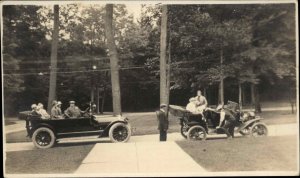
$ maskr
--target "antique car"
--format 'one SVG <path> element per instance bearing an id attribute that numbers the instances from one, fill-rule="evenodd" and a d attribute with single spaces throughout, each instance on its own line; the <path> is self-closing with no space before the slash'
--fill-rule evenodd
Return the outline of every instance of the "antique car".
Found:
<path id="1" fill-rule="evenodd" d="M 94 136 L 99 137 L 109 137 L 112 142 L 127 142 L 131 135 L 131 129 L 128 118 L 122 116 L 102 115 L 98 115 L 94 114 L 90 111 L 77 118 L 72 118 L 56 119 L 52 118 L 48 119 L 43 119 L 39 116 L 33 115 L 29 112 L 20 112 L 19 118 L 22 119 L 22 118 L 26 120 L 26 127 L 28 135 L 32 140 L 32 141 L 37 148 L 50 148 L 54 146 L 58 141 L 58 139 L 73 137 Z"/>
<path id="2" fill-rule="evenodd" d="M 203 111 L 203 115 L 199 114 L 193 114 L 187 110 L 183 106 L 170 105 L 169 109 L 170 113 L 180 119 L 181 131 L 181 135 L 185 138 L 189 140 L 205 140 L 208 134 L 224 134 L 226 133 L 223 127 L 218 127 L 220 122 L 220 114 L 217 110 L 211 109 L 207 109 Z M 239 132 L 241 135 L 245 136 L 247 135 L 255 137 L 266 136 L 268 132 L 267 126 L 261 120 L 263 119 L 258 116 L 255 116 L 254 112 L 241 112 L 239 111 L 234 113 L 235 117 L 234 128 L 235 126 L 235 132 Z M 237 107 L 237 103 L 230 101 L 229 100 L 226 109 L 232 109 L 232 107 Z M 223 122 L 226 122 L 226 116 Z"/>

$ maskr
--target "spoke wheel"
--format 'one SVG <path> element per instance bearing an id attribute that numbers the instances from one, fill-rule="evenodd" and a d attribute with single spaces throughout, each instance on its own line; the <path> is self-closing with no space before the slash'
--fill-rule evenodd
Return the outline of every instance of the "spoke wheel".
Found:
<path id="1" fill-rule="evenodd" d="M 181 134 L 186 140 L 187 138 L 187 136 L 189 128 L 190 128 L 187 124 L 183 123 L 181 126 Z"/>
<path id="2" fill-rule="evenodd" d="M 205 140 L 207 135 L 205 129 L 201 126 L 195 126 L 191 127 L 188 131 L 187 136 L 188 140 L 192 140 L 194 141 L 201 140 Z"/>
<path id="3" fill-rule="evenodd" d="M 37 148 L 45 149 L 46 148 L 50 148 L 54 146 L 56 139 L 54 134 L 52 130 L 48 128 L 44 127 L 43 127 L 36 129 L 33 134 L 32 139 L 32 140 L 34 144 Z"/>
<path id="4" fill-rule="evenodd" d="M 112 125 L 109 131 L 109 136 L 112 142 L 127 142 L 129 139 L 131 135 L 131 130 L 129 125 L 122 123 L 117 123 Z"/>
<path id="5" fill-rule="evenodd" d="M 268 134 L 268 130 L 266 125 L 262 123 L 257 123 L 253 125 L 251 129 L 251 135 L 254 137 L 260 137 L 267 136 Z"/>

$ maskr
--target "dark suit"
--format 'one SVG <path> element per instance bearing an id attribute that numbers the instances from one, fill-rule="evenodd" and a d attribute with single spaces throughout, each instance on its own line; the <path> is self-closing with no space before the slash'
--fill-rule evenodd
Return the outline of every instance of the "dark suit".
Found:
<path id="1" fill-rule="evenodd" d="M 168 117 L 167 119 L 166 111 L 163 109 L 159 109 L 161 110 L 156 111 L 156 113 L 158 121 L 158 129 L 160 132 L 160 141 L 166 141 L 167 139 L 167 132 L 169 124 Z"/>

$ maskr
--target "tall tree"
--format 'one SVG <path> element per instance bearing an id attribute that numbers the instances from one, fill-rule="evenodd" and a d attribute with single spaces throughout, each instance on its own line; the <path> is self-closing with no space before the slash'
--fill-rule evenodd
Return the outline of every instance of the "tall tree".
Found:
<path id="1" fill-rule="evenodd" d="M 54 21 L 52 37 L 51 59 L 50 78 L 49 88 L 48 107 L 48 112 L 50 112 L 51 108 L 52 101 L 55 99 L 56 95 L 56 91 L 57 75 L 57 52 L 58 46 L 59 28 L 59 5 L 54 5 Z"/>
<path id="2" fill-rule="evenodd" d="M 167 26 L 168 18 L 167 14 L 168 8 L 167 10 L 167 5 L 163 5 L 162 9 L 161 26 L 160 46 L 160 103 L 168 104 L 168 100 L 167 93 L 168 95 L 167 89 L 168 91 L 167 84 Z"/>
<path id="3" fill-rule="evenodd" d="M 107 43 L 109 50 L 110 61 L 111 75 L 112 90 L 113 102 L 113 114 L 116 115 L 120 115 L 121 113 L 121 97 L 120 90 L 119 71 L 119 59 L 117 50 L 116 45 L 114 40 L 113 25 L 113 4 L 107 4 L 105 8 L 106 9 L 105 24 L 105 29 L 107 41 Z"/>

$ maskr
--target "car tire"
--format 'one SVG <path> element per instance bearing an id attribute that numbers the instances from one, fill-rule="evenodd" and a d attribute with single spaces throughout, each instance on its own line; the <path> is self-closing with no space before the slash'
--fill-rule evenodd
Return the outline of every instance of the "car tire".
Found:
<path id="1" fill-rule="evenodd" d="M 206 131 L 202 126 L 196 125 L 197 126 L 192 126 L 188 131 L 187 135 L 187 139 L 190 140 L 194 141 L 201 140 L 206 140 L 206 136 L 207 137 Z"/>
<path id="2" fill-rule="evenodd" d="M 189 128 L 190 127 L 186 124 L 181 124 L 181 130 L 180 128 L 181 134 L 185 139 L 187 139 L 187 135 Z"/>
<path id="3" fill-rule="evenodd" d="M 251 128 L 249 127 L 245 128 L 244 129 L 239 131 L 239 133 L 243 136 L 249 136 L 251 133 Z"/>
<path id="4" fill-rule="evenodd" d="M 268 131 L 267 126 L 263 123 L 255 123 L 251 128 L 251 133 L 250 133 L 252 137 L 261 137 L 266 136 L 268 135 Z"/>
<path id="5" fill-rule="evenodd" d="M 111 141 L 115 143 L 122 142 L 127 142 L 129 139 L 131 135 L 131 129 L 129 125 L 124 123 L 114 123 L 109 130 L 109 137 Z"/>
<path id="6" fill-rule="evenodd" d="M 41 127 L 37 129 L 36 129 L 33 134 L 32 137 L 33 144 L 38 148 L 43 149 L 45 149 L 53 147 L 56 141 L 56 138 L 53 131 L 50 129 L 46 127 Z"/>

